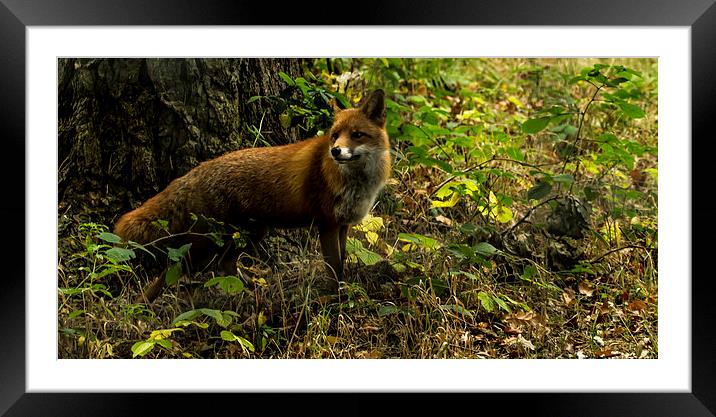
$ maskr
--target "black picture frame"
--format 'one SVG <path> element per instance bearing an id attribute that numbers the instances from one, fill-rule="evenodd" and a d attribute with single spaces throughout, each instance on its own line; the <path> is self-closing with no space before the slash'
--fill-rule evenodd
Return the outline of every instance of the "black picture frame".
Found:
<path id="1" fill-rule="evenodd" d="M 707 262 L 712 247 L 703 241 L 714 233 L 713 205 L 700 201 L 709 194 L 711 152 L 703 148 L 714 135 L 712 125 L 716 118 L 716 75 L 716 7 L 713 0 L 603 0 L 599 1 L 563 0 L 537 2 L 526 0 L 503 0 L 439 2 L 428 0 L 350 3 L 309 2 L 282 5 L 278 2 L 215 1 L 129 0 L 101 1 L 93 0 L 0 0 L 0 124 L 4 160 L 0 166 L 4 195 L 0 202 L 0 214 L 5 232 L 0 297 L 0 413 L 9 416 L 60 416 L 193 415 L 195 407 L 217 415 L 224 408 L 240 413 L 256 407 L 269 415 L 302 410 L 308 413 L 333 412 L 358 415 L 373 413 L 403 414 L 410 407 L 425 413 L 471 410 L 478 414 L 495 406 L 500 414 L 575 416 L 713 416 L 716 411 L 716 315 L 711 304 L 713 286 Z M 686 393 L 559 393 L 441 394 L 402 394 L 360 393 L 330 394 L 312 393 L 253 394 L 139 393 L 90 394 L 26 393 L 25 356 L 25 264 L 28 250 L 25 246 L 26 211 L 25 202 L 25 73 L 25 27 L 32 26 L 145 25 L 300 25 L 417 25 L 682 26 L 691 28 L 692 192 L 692 229 L 691 252 L 692 324 L 691 391 Z M 686 279 L 690 277 L 660 277 L 666 279 Z"/>

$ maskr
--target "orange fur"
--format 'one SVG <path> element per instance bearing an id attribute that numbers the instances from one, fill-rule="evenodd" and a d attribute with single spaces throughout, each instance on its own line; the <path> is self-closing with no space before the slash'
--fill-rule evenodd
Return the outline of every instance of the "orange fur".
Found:
<path id="1" fill-rule="evenodd" d="M 247 227 L 250 223 L 268 227 L 291 228 L 315 225 L 319 231 L 323 253 L 327 262 L 338 277 L 342 277 L 347 228 L 366 214 L 390 173 L 389 143 L 385 127 L 383 91 L 379 90 L 370 95 L 362 107 L 338 111 L 333 125 L 328 134 L 292 144 L 274 147 L 242 149 L 202 163 L 183 176 L 174 180 L 163 190 L 136 209 L 125 214 L 115 224 L 114 232 L 125 240 L 148 243 L 167 235 L 152 223 L 158 219 L 168 220 L 171 234 L 184 232 L 191 226 L 190 213 L 211 217 L 234 226 Z M 350 154 L 354 159 L 340 160 Z"/>

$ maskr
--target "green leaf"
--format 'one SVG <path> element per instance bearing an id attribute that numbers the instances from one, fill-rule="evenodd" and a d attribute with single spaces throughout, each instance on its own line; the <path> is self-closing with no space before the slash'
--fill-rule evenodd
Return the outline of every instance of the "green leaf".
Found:
<path id="1" fill-rule="evenodd" d="M 486 242 L 482 242 L 475 245 L 474 250 L 478 253 L 485 256 L 491 256 L 496 254 L 500 251 L 492 245 Z"/>
<path id="2" fill-rule="evenodd" d="M 117 235 L 112 233 L 107 232 L 103 232 L 98 235 L 98 238 L 107 242 L 112 243 L 119 243 L 123 240 Z"/>
<path id="3" fill-rule="evenodd" d="M 432 238 L 418 234 L 400 233 L 398 237 L 400 241 L 412 243 L 417 246 L 432 250 L 438 249 L 441 246 L 439 242 Z"/>
<path id="4" fill-rule="evenodd" d="M 223 340 L 233 342 L 237 340 L 237 336 L 232 333 L 231 331 L 224 330 L 220 332 L 220 335 Z"/>
<path id="5" fill-rule="evenodd" d="M 290 86 L 295 86 L 296 84 L 296 82 L 288 75 L 284 72 L 279 72 L 278 74 L 281 79 L 287 84 Z"/>
<path id="6" fill-rule="evenodd" d="M 522 150 L 516 147 L 511 147 L 506 149 L 505 153 L 511 158 L 517 161 L 524 161 L 525 159 L 524 152 L 523 154 Z"/>
<path id="7" fill-rule="evenodd" d="M 141 341 L 134 344 L 131 348 L 132 354 L 133 352 L 133 357 L 141 356 L 142 357 L 151 351 L 154 347 L 156 342 L 154 341 Z"/>
<path id="8" fill-rule="evenodd" d="M 635 119 L 641 118 L 645 117 L 646 114 L 643 109 L 638 106 L 629 103 L 623 102 L 619 102 L 618 105 L 621 110 L 628 116 Z"/>
<path id="9" fill-rule="evenodd" d="M 571 184 L 574 180 L 573 176 L 570 174 L 561 174 L 553 177 L 552 178 L 553 181 L 558 183 L 562 183 Z"/>
<path id="10" fill-rule="evenodd" d="M 502 309 L 510 313 L 512 312 L 511 308 L 506 304 L 504 300 L 497 296 L 494 296 L 492 297 L 496 304 Z"/>
<path id="11" fill-rule="evenodd" d="M 533 200 L 539 200 L 545 197 L 550 193 L 552 188 L 551 184 L 545 182 L 541 182 L 529 189 L 528 192 L 528 199 Z"/>
<path id="12" fill-rule="evenodd" d="M 378 311 L 378 315 L 380 316 L 384 316 L 403 312 L 402 309 L 397 306 L 393 305 L 381 305 Z"/>
<path id="13" fill-rule="evenodd" d="M 475 249 L 465 244 L 452 244 L 447 247 L 447 251 L 451 253 L 460 259 L 470 259 L 475 256 Z"/>
<path id="14" fill-rule="evenodd" d="M 243 281 L 239 278 L 232 275 L 226 276 L 216 277 L 209 280 L 204 284 L 204 287 L 210 287 L 218 284 L 226 293 L 230 295 L 234 295 L 239 293 L 243 291 L 244 287 Z"/>
<path id="15" fill-rule="evenodd" d="M 188 252 L 192 244 L 190 243 L 189 243 L 184 245 L 177 249 L 171 248 L 167 248 L 168 253 L 167 251 L 168 256 L 171 260 L 175 262 L 179 262 Z"/>
<path id="16" fill-rule="evenodd" d="M 118 248 L 110 248 L 104 254 L 116 262 L 120 262 L 127 261 L 130 259 L 135 258 L 135 253 L 132 249 Z"/>
<path id="17" fill-rule="evenodd" d="M 448 304 L 446 305 L 440 305 L 441 309 L 448 311 L 450 311 L 458 314 L 459 315 L 463 315 L 468 317 L 472 317 L 473 316 L 472 312 L 468 310 L 461 306 L 452 304 Z"/>
<path id="18" fill-rule="evenodd" d="M 255 350 L 254 346 L 247 340 L 241 337 L 236 335 L 229 331 L 225 330 L 221 332 L 221 338 L 226 341 L 235 342 L 239 342 L 239 343 L 245 351 L 249 351 L 254 352 Z"/>
<path id="19" fill-rule="evenodd" d="M 508 302 L 519 307 L 525 311 L 531 311 L 532 309 L 525 303 L 524 303 L 517 301 L 514 300 L 508 296 L 503 294 L 503 297 L 507 299 Z"/>
<path id="20" fill-rule="evenodd" d="M 524 133 L 531 134 L 537 133 L 547 127 L 552 117 L 542 117 L 540 118 L 532 119 L 528 120 L 522 124 L 522 129 Z"/>
<path id="21" fill-rule="evenodd" d="M 71 312 L 70 312 L 68 316 L 69 319 L 71 319 L 79 316 L 80 315 L 85 313 L 85 310 L 75 310 Z"/>
<path id="22" fill-rule="evenodd" d="M 495 309 L 495 305 L 492 297 L 488 294 L 482 291 L 481 290 L 478 294 L 478 298 L 482 306 L 487 312 L 491 312 Z"/>
<path id="23" fill-rule="evenodd" d="M 167 220 L 159 219 L 151 223 L 153 224 L 158 228 L 168 233 L 169 232 L 168 229 L 169 224 Z"/>
<path id="24" fill-rule="evenodd" d="M 190 310 L 181 314 L 178 316 L 172 321 L 172 325 L 175 325 L 177 322 L 182 321 L 191 321 L 200 316 L 202 313 L 200 310 L 196 309 L 194 310 Z"/>
<path id="25" fill-rule="evenodd" d="M 138 243 L 131 241 L 126 242 L 131 246 L 135 248 L 143 251 L 149 254 L 152 258 L 156 259 L 156 256 L 152 252 L 147 249 L 142 245 Z"/>
<path id="26" fill-rule="evenodd" d="M 165 281 L 167 285 L 172 285 L 178 282 L 182 270 L 182 266 L 180 262 L 175 262 L 167 271 L 165 277 Z"/>
<path id="27" fill-rule="evenodd" d="M 167 349 L 171 349 L 172 347 L 172 343 L 170 340 L 164 339 L 158 339 L 157 338 L 156 343 Z"/>
<path id="28" fill-rule="evenodd" d="M 622 77 L 618 77 L 610 80 L 608 80 L 607 85 L 611 87 L 616 87 L 620 84 L 629 81 L 627 78 Z"/>
<path id="29" fill-rule="evenodd" d="M 536 267 L 533 265 L 526 265 L 521 276 L 522 279 L 529 280 L 534 276 L 536 275 L 538 271 Z"/>
<path id="30" fill-rule="evenodd" d="M 199 310 L 204 314 L 210 317 L 214 318 L 214 319 L 218 325 L 225 328 L 233 322 L 233 317 L 229 314 L 225 314 L 218 310 L 205 308 Z M 224 312 L 227 313 L 229 312 Z"/>
<path id="31" fill-rule="evenodd" d="M 348 253 L 356 256 L 358 260 L 365 265 L 374 265 L 383 260 L 383 258 L 378 254 L 366 248 L 362 245 L 362 242 L 354 238 L 348 238 L 346 244 L 346 250 Z"/>

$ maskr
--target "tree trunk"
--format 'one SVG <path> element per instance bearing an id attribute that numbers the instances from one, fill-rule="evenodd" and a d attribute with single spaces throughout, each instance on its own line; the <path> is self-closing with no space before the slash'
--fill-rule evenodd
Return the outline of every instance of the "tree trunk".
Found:
<path id="1" fill-rule="evenodd" d="M 80 215 L 86 220 L 111 224 L 122 213 L 137 206 L 162 189 L 172 180 L 184 174 L 201 162 L 240 148 L 254 145 L 257 139 L 254 134 L 260 126 L 262 140 L 272 145 L 285 144 L 299 139 L 297 128 L 282 128 L 278 109 L 265 100 L 247 101 L 254 96 L 276 96 L 284 92 L 285 85 L 277 75 L 282 71 L 293 77 L 300 75 L 302 61 L 295 59 L 58 59 L 58 154 L 59 160 L 58 185 L 61 232 L 64 214 Z"/>

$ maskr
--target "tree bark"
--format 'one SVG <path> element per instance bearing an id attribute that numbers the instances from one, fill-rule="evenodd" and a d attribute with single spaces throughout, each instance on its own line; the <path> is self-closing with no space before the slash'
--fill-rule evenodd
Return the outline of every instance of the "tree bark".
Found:
<path id="1" fill-rule="evenodd" d="M 299 140 L 297 128 L 285 128 L 279 123 L 281 109 L 264 100 L 248 101 L 252 96 L 279 96 L 287 88 L 278 75 L 282 71 L 293 77 L 301 75 L 301 59 L 133 59 L 58 59 L 58 196 L 60 213 L 81 213 L 89 216 L 89 220 L 110 224 L 122 213 L 137 206 L 162 189 L 172 180 L 184 174 L 201 162 L 235 149 L 255 145 L 256 139 L 252 133 L 259 128 L 265 142 L 274 146 Z"/>

